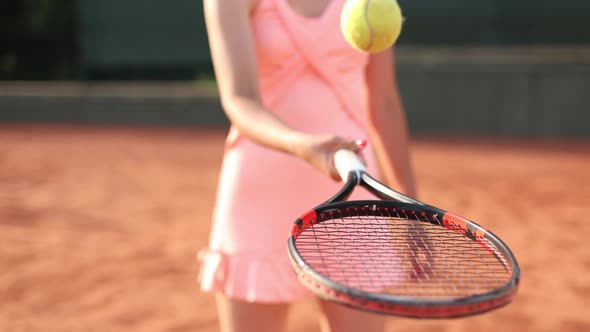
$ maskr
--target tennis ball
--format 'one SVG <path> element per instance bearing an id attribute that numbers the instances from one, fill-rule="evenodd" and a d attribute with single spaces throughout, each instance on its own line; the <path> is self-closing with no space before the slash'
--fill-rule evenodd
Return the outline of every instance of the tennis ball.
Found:
<path id="1" fill-rule="evenodd" d="M 392 46 L 399 36 L 402 27 L 403 19 L 401 10 L 396 0 L 347 0 L 342 10 L 340 19 L 341 29 L 344 36 L 348 43 L 355 48 L 365 52 L 373 53 L 382 51 Z"/>

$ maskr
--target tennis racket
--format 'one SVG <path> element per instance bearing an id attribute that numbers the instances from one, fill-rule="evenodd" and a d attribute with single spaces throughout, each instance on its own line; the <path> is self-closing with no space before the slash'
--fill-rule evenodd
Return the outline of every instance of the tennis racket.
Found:
<path id="1" fill-rule="evenodd" d="M 511 251 L 501 239 L 470 220 L 413 199 L 389 188 L 366 173 L 366 168 L 353 151 L 339 149 L 334 157 L 336 167 L 342 179 L 346 181 L 342 189 L 330 199 L 298 218 L 292 227 L 288 241 L 288 251 L 291 263 L 301 283 L 321 298 L 366 311 L 417 318 L 451 318 L 477 314 L 501 307 L 511 302 L 518 288 L 520 272 L 517 262 Z M 346 200 L 357 186 L 361 186 L 381 200 Z"/>

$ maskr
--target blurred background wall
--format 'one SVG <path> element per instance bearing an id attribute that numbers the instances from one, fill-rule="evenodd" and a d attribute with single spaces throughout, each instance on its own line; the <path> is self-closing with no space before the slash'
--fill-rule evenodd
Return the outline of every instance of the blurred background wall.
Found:
<path id="1" fill-rule="evenodd" d="M 203 19 L 202 0 L 176 0 L 167 2 L 152 0 L 22 0 L 16 1 L 0 0 L 0 121 L 33 122 L 108 123 L 227 126 L 217 98 Z M 586 0 L 557 1 L 553 0 L 399 0 L 407 19 L 397 49 L 398 78 L 413 133 L 449 133 L 540 137 L 590 137 L 590 2 Z"/>

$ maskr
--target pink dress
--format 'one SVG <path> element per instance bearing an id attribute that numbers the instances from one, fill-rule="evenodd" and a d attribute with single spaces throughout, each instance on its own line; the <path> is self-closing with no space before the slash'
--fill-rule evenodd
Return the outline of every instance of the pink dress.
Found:
<path id="1" fill-rule="evenodd" d="M 298 216 L 331 197 L 341 186 L 316 170 L 305 162 L 289 155 L 256 145 L 232 128 L 229 133 L 220 177 L 209 247 L 198 255 L 201 261 L 200 284 L 203 291 L 221 292 L 230 298 L 253 302 L 266 303 L 292 302 L 310 295 L 298 282 L 287 257 L 287 240 L 290 227 Z M 251 17 L 257 52 L 262 97 L 266 107 L 294 128 L 310 133 L 332 133 L 355 139 L 367 138 L 364 111 L 364 71 L 369 57 L 347 45 L 340 31 L 339 16 L 345 0 L 332 0 L 320 18 L 307 18 L 295 13 L 286 0 L 260 0 Z M 376 164 L 369 146 L 365 151 L 369 171 L 375 174 Z M 359 190 L 352 198 L 370 197 L 368 193 Z"/>

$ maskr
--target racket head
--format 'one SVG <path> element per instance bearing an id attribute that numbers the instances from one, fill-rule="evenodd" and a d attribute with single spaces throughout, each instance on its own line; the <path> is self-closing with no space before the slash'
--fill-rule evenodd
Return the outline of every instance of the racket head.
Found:
<path id="1" fill-rule="evenodd" d="M 452 318 L 481 313 L 504 306 L 512 301 L 518 287 L 520 272 L 517 262 L 510 250 L 497 236 L 471 221 L 428 205 L 391 201 L 346 201 L 326 203 L 310 211 L 297 220 L 292 228 L 288 243 L 289 257 L 299 280 L 318 296 L 344 305 L 372 312 L 418 318 Z M 419 242 L 426 238 L 426 247 Z"/>

